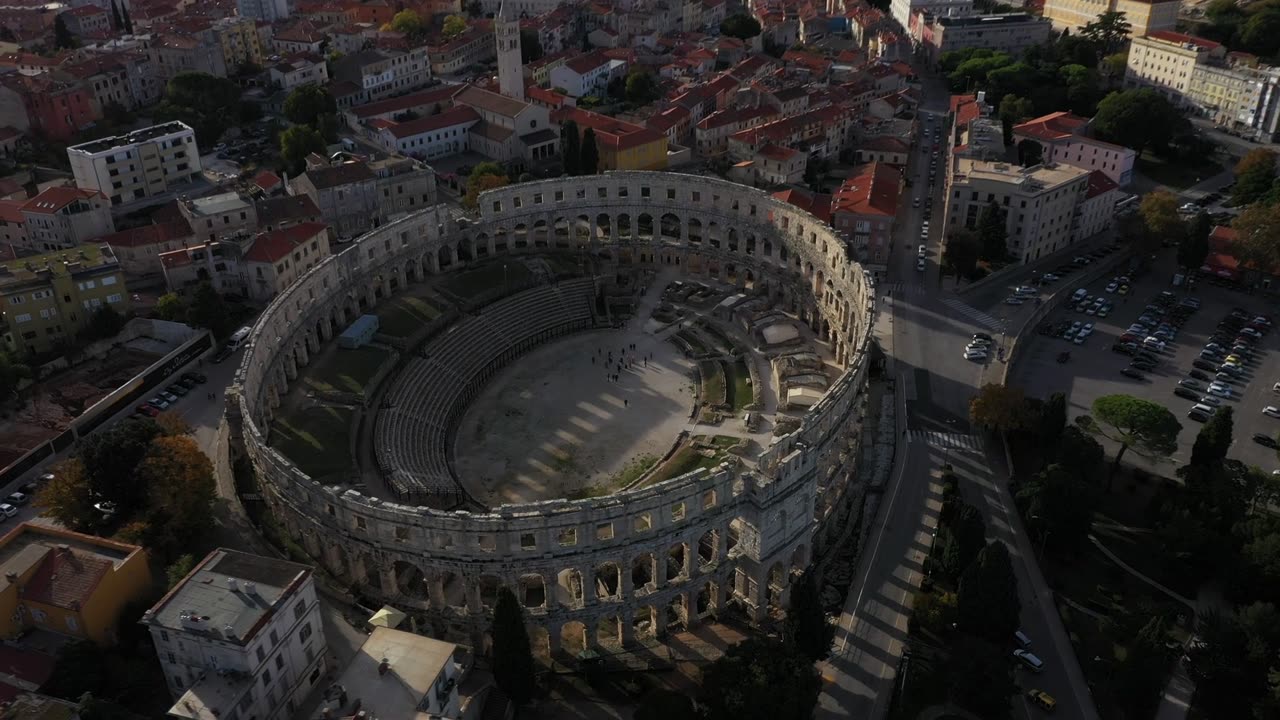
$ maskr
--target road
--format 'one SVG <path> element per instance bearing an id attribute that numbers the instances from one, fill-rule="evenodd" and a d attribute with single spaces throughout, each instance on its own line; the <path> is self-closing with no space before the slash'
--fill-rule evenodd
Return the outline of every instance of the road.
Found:
<path id="1" fill-rule="evenodd" d="M 923 559 L 929 551 L 942 500 L 937 468 L 949 461 L 961 479 L 961 494 L 983 512 L 990 537 L 1009 544 L 1023 606 L 1021 627 L 1047 666 L 1043 674 L 1030 676 L 1019 670 L 1019 683 L 1043 689 L 1058 699 L 1060 716 L 1090 720 L 1098 716 L 1036 560 L 1033 547 L 1013 509 L 1002 450 L 986 443 L 968 424 L 967 406 L 977 388 L 1000 377 L 998 359 L 982 364 L 962 360 L 963 348 L 975 331 L 999 335 L 1000 320 L 966 305 L 942 287 L 938 276 L 943 186 L 927 187 L 930 145 L 921 144 L 908 164 L 914 185 L 902 202 L 888 280 L 880 286 L 881 314 L 876 329 L 896 385 L 901 438 L 893 469 L 855 575 L 855 583 L 841 615 L 832 658 L 822 668 L 826 680 L 816 717 L 882 718 L 887 711 L 907 634 L 910 598 L 920 584 Z M 911 199 L 927 190 L 933 207 L 926 271 L 915 270 L 923 208 L 911 208 Z M 921 110 L 938 126 L 947 109 L 948 95 L 938 79 L 926 77 Z M 1013 700 L 1017 717 L 1033 717 L 1037 715 L 1020 697 Z"/>

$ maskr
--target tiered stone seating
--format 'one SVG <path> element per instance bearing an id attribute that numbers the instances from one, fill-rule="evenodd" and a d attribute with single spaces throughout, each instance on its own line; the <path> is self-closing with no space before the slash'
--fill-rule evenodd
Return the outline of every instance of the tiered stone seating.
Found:
<path id="1" fill-rule="evenodd" d="M 390 408 L 379 413 L 375 433 L 375 446 L 378 463 L 392 493 L 404 502 L 421 502 L 431 497 L 461 496 L 461 489 L 452 474 L 450 460 L 453 427 L 466 407 L 490 377 L 513 359 L 548 339 L 592 326 L 591 306 L 594 282 L 589 278 L 563 282 L 556 286 L 541 286 L 509 296 L 462 320 L 430 340 L 404 368 L 385 398 Z"/>

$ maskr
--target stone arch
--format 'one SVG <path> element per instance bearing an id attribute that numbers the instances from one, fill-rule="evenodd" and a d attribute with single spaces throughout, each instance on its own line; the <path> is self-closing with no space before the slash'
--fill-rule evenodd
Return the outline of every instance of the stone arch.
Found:
<path id="1" fill-rule="evenodd" d="M 446 607 L 465 608 L 467 604 L 467 593 L 465 581 L 462 576 L 452 570 L 444 570 L 439 573 L 438 580 L 440 584 L 441 600 Z"/>
<path id="2" fill-rule="evenodd" d="M 448 268 L 452 263 L 452 254 L 450 251 L 450 247 L 446 245 L 441 245 L 436 252 L 437 263 L 440 268 Z"/>
<path id="3" fill-rule="evenodd" d="M 709 572 L 715 568 L 717 563 L 721 560 L 719 556 L 720 532 L 716 529 L 712 528 L 703 533 L 698 542 L 697 553 L 699 571 L 703 573 Z"/>
<path id="4" fill-rule="evenodd" d="M 626 213 L 620 213 L 615 219 L 617 237 L 620 239 L 625 238 L 631 239 L 632 235 L 631 216 Z"/>
<path id="5" fill-rule="evenodd" d="M 611 217 L 606 213 L 599 213 L 596 218 L 596 233 L 599 240 L 603 242 L 614 239 L 614 234 L 611 225 Z"/>
<path id="6" fill-rule="evenodd" d="M 542 575 L 534 573 L 521 575 L 518 579 L 518 596 L 524 609 L 538 609 L 545 608 L 547 603 L 546 585 Z"/>
<path id="7" fill-rule="evenodd" d="M 665 625 L 669 629 L 673 626 L 678 626 L 684 628 L 688 627 L 689 610 L 688 603 L 688 596 L 684 593 L 676 593 L 664 609 L 666 614 L 666 621 Z"/>
<path id="8" fill-rule="evenodd" d="M 809 566 L 809 555 L 807 545 L 802 543 L 796 546 L 793 550 L 791 556 L 791 572 L 803 572 Z M 830 527 L 835 527 L 833 523 Z"/>
<path id="9" fill-rule="evenodd" d="M 560 641 L 561 649 L 572 657 L 576 657 L 589 647 L 587 631 L 585 624 L 579 621 L 569 621 L 562 626 Z"/>
<path id="10" fill-rule="evenodd" d="M 669 584 L 689 577 L 689 546 L 683 542 L 677 542 L 667 549 L 665 560 L 667 564 L 666 575 Z"/>
<path id="11" fill-rule="evenodd" d="M 563 607 L 571 609 L 582 607 L 585 602 L 585 588 L 584 579 L 581 572 L 575 568 L 567 568 L 557 573 L 557 592 L 559 604 Z"/>
<path id="12" fill-rule="evenodd" d="M 788 575 L 782 562 L 775 562 L 770 567 L 766 581 L 767 597 L 766 602 L 770 612 L 777 612 L 783 609 L 785 602 L 785 595 L 788 585 Z"/>
<path id="13" fill-rule="evenodd" d="M 593 573 L 593 580 L 592 584 L 595 598 L 599 600 L 612 600 L 621 599 L 622 585 L 621 569 L 615 561 L 606 561 L 597 565 Z"/>
<path id="14" fill-rule="evenodd" d="M 529 624 L 527 628 L 532 652 L 535 657 L 549 658 L 551 654 L 551 636 L 550 631 L 546 628 L 536 624 Z"/>
<path id="15" fill-rule="evenodd" d="M 416 600 L 426 600 L 428 596 L 428 589 L 425 577 L 422 571 L 418 566 L 408 562 L 398 560 L 393 563 L 393 570 L 396 580 L 396 587 L 401 594 Z"/>
<path id="16" fill-rule="evenodd" d="M 590 217 L 584 213 L 575 217 L 575 222 L 574 241 L 581 245 L 586 245 L 593 241 L 592 234 L 592 223 Z"/>
<path id="17" fill-rule="evenodd" d="M 623 644 L 623 622 L 621 616 L 615 614 L 606 616 L 599 619 L 595 628 L 597 643 L 601 645 L 620 646 Z"/>
<path id="18" fill-rule="evenodd" d="M 326 565 L 333 575 L 342 580 L 353 580 L 350 563 L 345 547 L 339 543 L 335 543 L 328 546 L 326 554 Z"/>
<path id="19" fill-rule="evenodd" d="M 533 245 L 537 248 L 545 248 L 549 247 L 549 233 L 548 224 L 546 220 L 539 219 L 533 223 L 532 232 Z M 527 245 L 518 245 L 518 247 L 527 247 Z"/>
<path id="20" fill-rule="evenodd" d="M 681 239 L 681 226 L 680 219 L 673 213 L 664 213 L 660 219 L 660 231 L 662 239 L 675 240 Z M 692 234 L 692 223 L 696 221 L 690 219 L 691 227 L 690 231 Z"/>
<path id="21" fill-rule="evenodd" d="M 659 628 L 659 617 L 657 609 L 651 605 L 646 605 L 635 609 L 633 616 L 633 632 L 636 637 L 657 637 Z"/>
<path id="22" fill-rule="evenodd" d="M 495 234 L 495 249 L 499 252 L 504 252 L 510 249 L 520 249 L 528 247 L 529 243 L 529 229 L 526 223 L 518 223 L 512 229 L 510 235 L 504 231 L 500 234 Z"/>
<path id="23" fill-rule="evenodd" d="M 654 235 L 654 225 L 653 216 L 648 213 L 642 213 L 638 215 L 636 233 L 638 239 L 647 240 L 652 240 Z"/>
<path id="24" fill-rule="evenodd" d="M 727 234 L 726 242 L 727 249 L 731 252 L 738 253 L 739 245 L 739 234 L 736 228 L 730 227 Z"/>
<path id="25" fill-rule="evenodd" d="M 756 253 L 757 239 L 754 233 L 747 233 L 745 238 L 744 251 L 747 256 L 754 256 Z"/>
<path id="26" fill-rule="evenodd" d="M 564 217 L 558 217 L 554 220 L 553 227 L 554 242 L 557 247 L 568 247 L 571 239 L 571 228 L 570 221 Z"/>
<path id="27" fill-rule="evenodd" d="M 472 254 L 469 244 L 464 239 L 457 242 L 455 249 L 455 257 L 457 257 L 460 262 L 469 262 L 475 259 Z"/>
<path id="28" fill-rule="evenodd" d="M 477 590 L 482 607 L 491 609 L 496 606 L 498 595 L 503 585 L 502 579 L 496 575 L 488 574 L 481 574 L 477 581 Z"/>

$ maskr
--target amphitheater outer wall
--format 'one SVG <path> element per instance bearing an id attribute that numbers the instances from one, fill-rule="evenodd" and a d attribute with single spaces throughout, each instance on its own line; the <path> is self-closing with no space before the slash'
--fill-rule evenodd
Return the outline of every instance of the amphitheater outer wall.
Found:
<path id="1" fill-rule="evenodd" d="M 591 646 L 601 620 L 617 621 L 622 642 L 634 639 L 633 620 L 649 614 L 651 631 L 662 632 L 669 615 L 688 624 L 723 610 L 732 599 L 758 620 L 771 604 L 785 605 L 791 571 L 806 566 L 813 548 L 817 495 L 851 483 L 874 297 L 867 274 L 846 255 L 844 243 L 824 222 L 759 190 L 704 177 L 652 172 L 616 172 L 603 175 L 525 183 L 483 193 L 478 216 L 461 219 L 438 206 L 378 228 L 315 267 L 273 301 L 256 324 L 227 402 L 233 444 L 252 460 L 266 502 L 278 523 L 320 563 L 345 581 L 360 583 L 368 595 L 420 614 L 439 634 L 482 640 L 493 587 L 506 585 L 535 601 L 526 605 L 531 625 L 545 629 L 554 650 L 567 623 L 582 623 Z M 601 498 L 504 505 L 483 514 L 399 505 L 313 481 L 267 443 L 267 425 L 299 369 L 350 320 L 409 283 L 503 254 L 546 250 L 580 251 L 628 265 L 681 266 L 687 274 L 752 286 L 792 311 L 824 340 L 847 370 L 795 430 L 760 453 L 755 471 L 741 472 L 727 465 Z M 650 581 L 633 585 L 633 569 L 648 565 Z M 541 604 L 523 592 L 541 582 Z M 683 561 L 669 562 L 670 551 L 683 547 Z M 600 576 L 616 564 L 616 583 Z"/>

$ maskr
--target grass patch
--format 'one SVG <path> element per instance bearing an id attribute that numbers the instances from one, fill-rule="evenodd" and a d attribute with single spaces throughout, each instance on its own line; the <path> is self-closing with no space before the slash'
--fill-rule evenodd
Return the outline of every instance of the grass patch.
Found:
<path id="1" fill-rule="evenodd" d="M 531 271 L 521 262 L 496 262 L 481 267 L 445 277 L 441 282 L 441 287 L 453 294 L 465 298 L 477 297 L 503 287 L 515 288 L 527 284 L 531 277 Z"/>
<path id="2" fill-rule="evenodd" d="M 349 451 L 349 439 L 351 431 L 352 411 L 345 408 L 322 406 L 313 406 L 297 412 L 279 415 L 272 424 L 271 445 L 288 457 L 302 470 L 315 479 L 346 473 L 355 465 Z"/>
<path id="3" fill-rule="evenodd" d="M 728 382 L 727 386 L 731 392 L 731 396 L 727 398 L 727 402 L 735 412 L 743 409 L 753 402 L 754 397 L 751 385 L 751 378 L 749 370 L 744 360 L 738 360 L 726 365 L 728 374 Z"/>
<path id="4" fill-rule="evenodd" d="M 1191 186 L 1222 171 L 1222 166 L 1211 160 L 1203 159 L 1199 162 L 1181 162 L 1167 160 L 1150 155 L 1145 155 L 1136 162 L 1136 171 L 1161 185 L 1180 190 Z"/>
<path id="5" fill-rule="evenodd" d="M 704 442 L 708 439 L 704 436 L 696 436 L 679 448 L 649 479 L 649 484 L 655 484 L 693 471 L 697 469 L 712 469 L 721 463 L 725 456 L 723 449 L 716 452 L 710 457 L 704 455 L 702 450 L 694 446 L 699 442 Z M 734 442 L 736 445 L 737 438 L 731 438 Z"/>
<path id="6" fill-rule="evenodd" d="M 714 361 L 702 361 L 698 363 L 702 382 L 703 404 L 720 405 L 726 401 L 726 385 L 725 378 L 721 363 Z"/>
<path id="7" fill-rule="evenodd" d="M 378 369 L 388 357 L 388 352 L 380 348 L 366 346 L 356 349 L 339 348 L 307 372 L 303 380 L 307 386 L 318 392 L 348 392 L 362 394 Z"/>
<path id="8" fill-rule="evenodd" d="M 707 347 L 697 335 L 697 334 L 686 329 L 678 332 L 676 335 L 688 345 L 693 353 L 697 355 L 707 352 Z"/>
<path id="9" fill-rule="evenodd" d="M 582 499 L 605 496 L 622 489 L 634 482 L 657 463 L 659 458 L 652 455 L 643 455 L 631 459 L 619 472 L 614 474 L 604 482 L 576 489 L 569 493 L 569 499 Z"/>
<path id="10" fill-rule="evenodd" d="M 401 296 L 393 299 L 376 312 L 379 319 L 379 332 L 395 337 L 406 338 L 411 336 L 426 324 L 440 315 L 440 311 L 422 298 Z"/>

